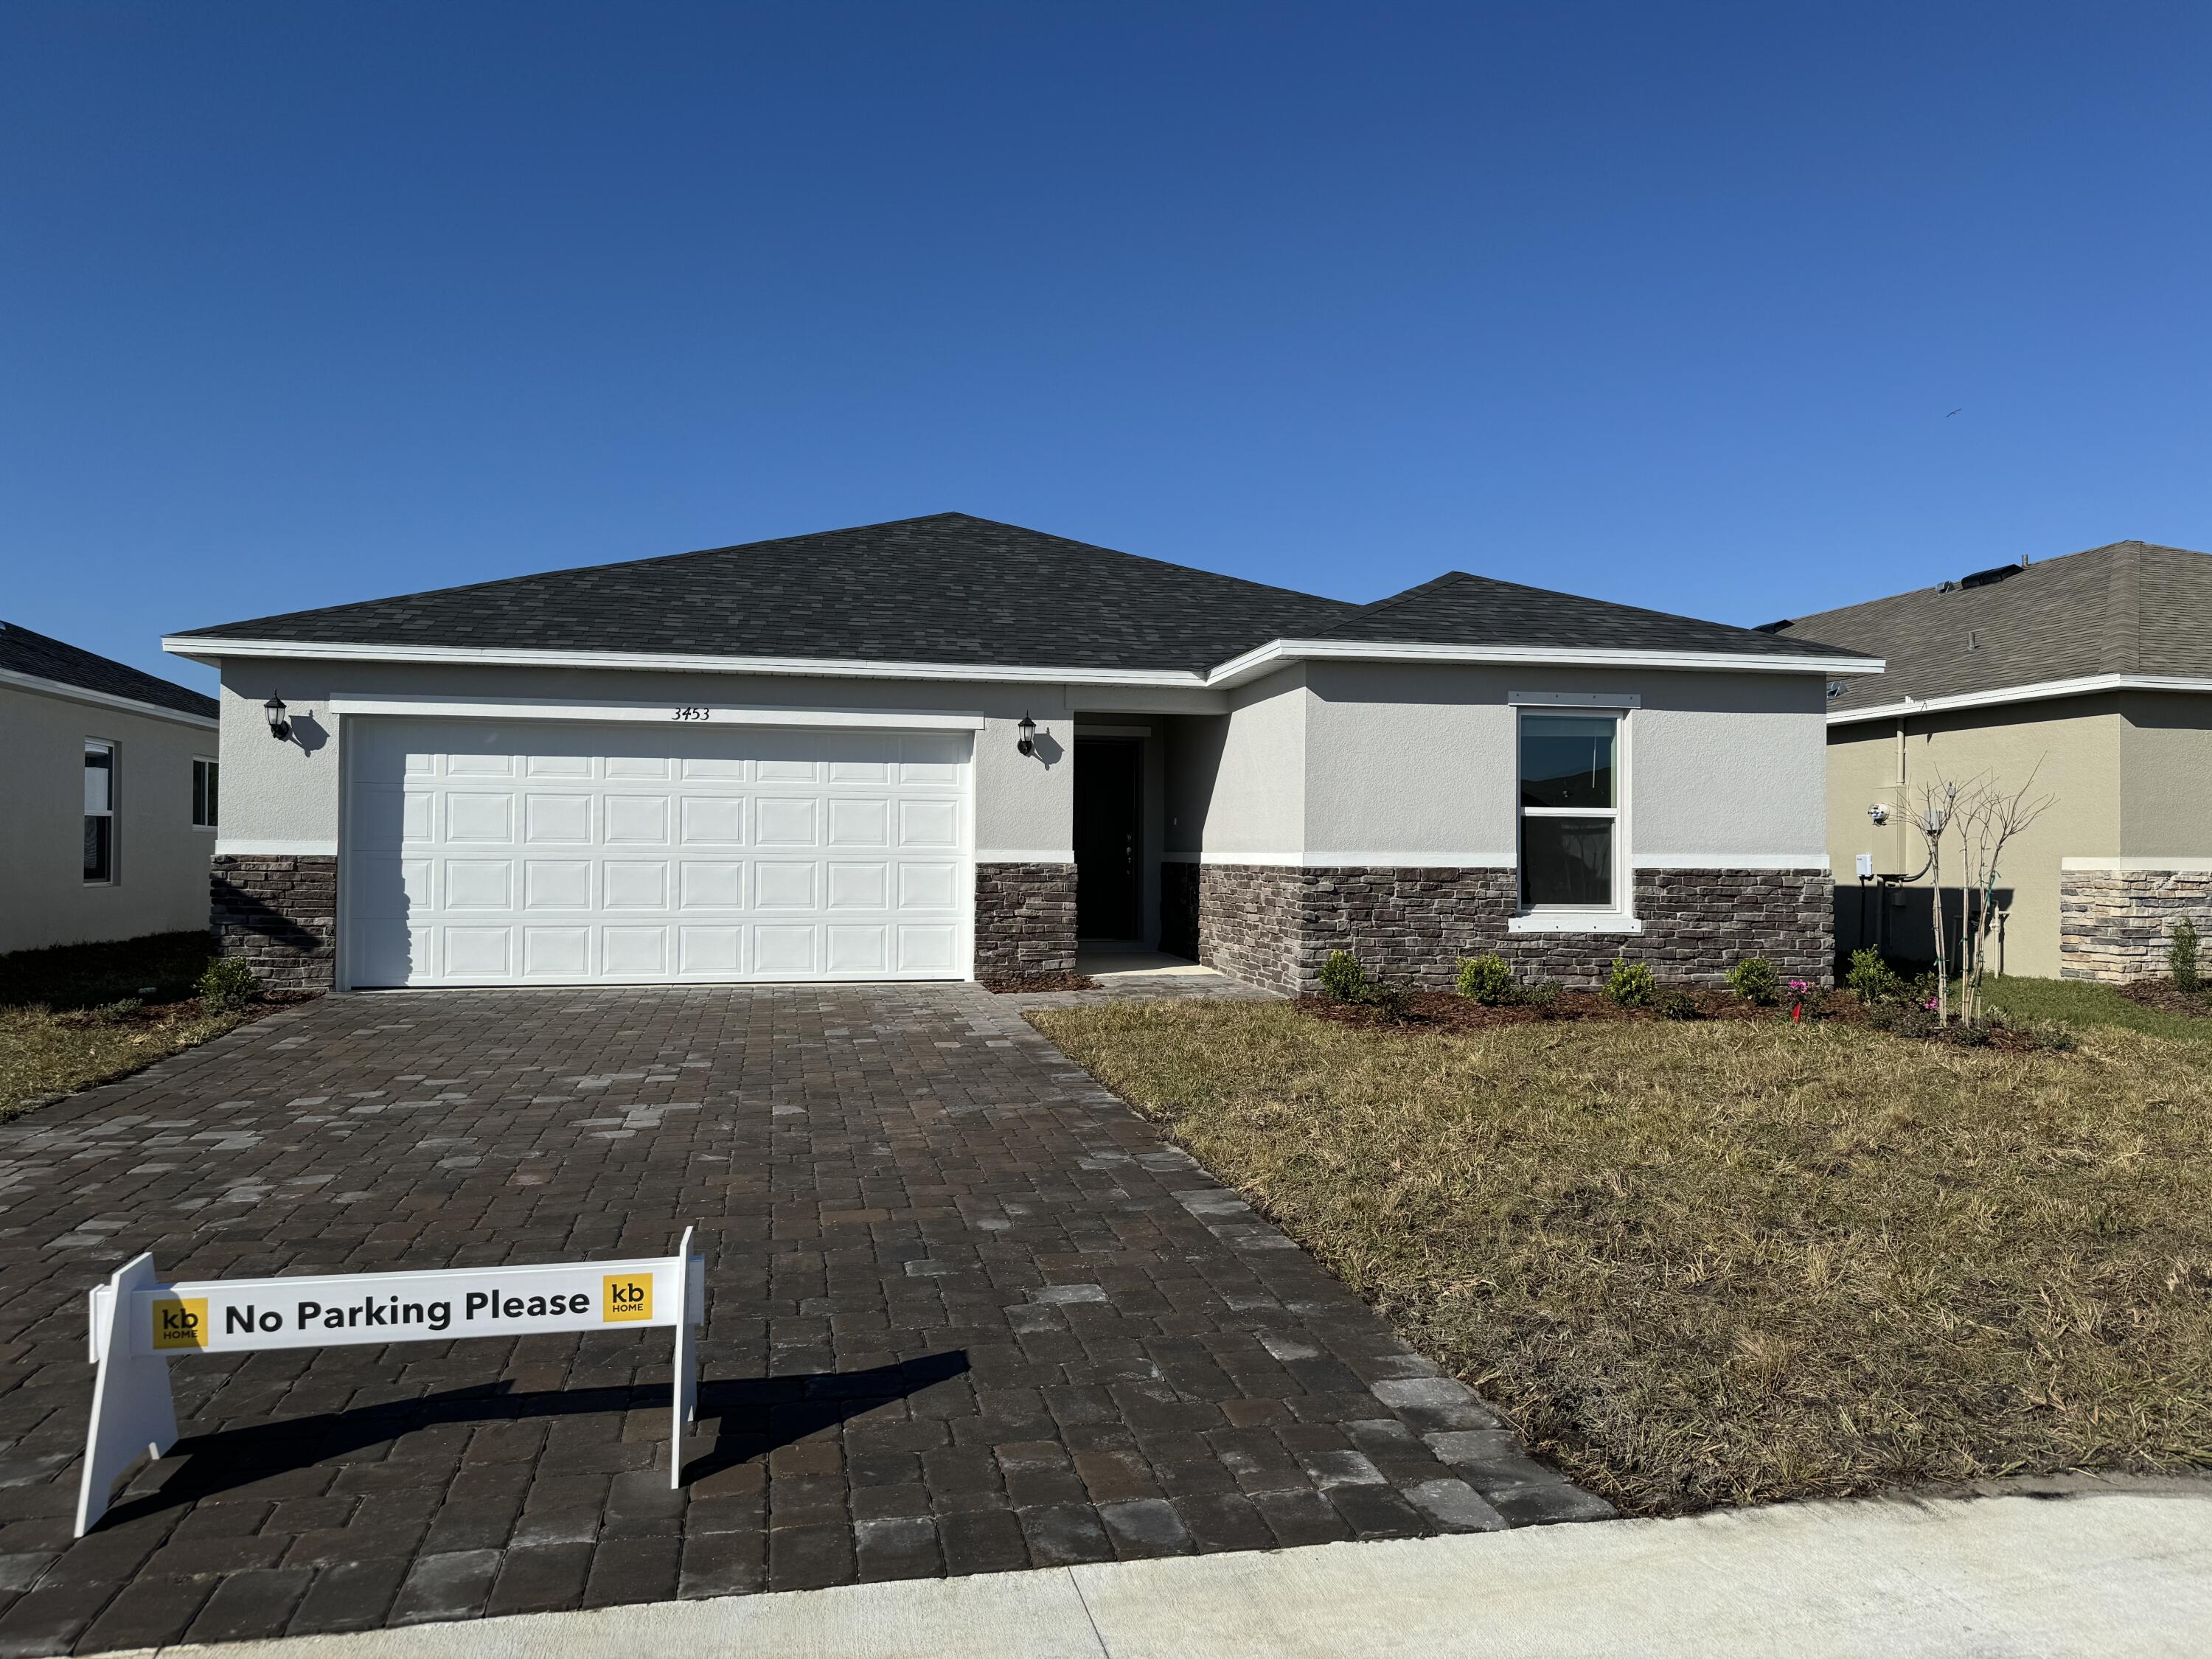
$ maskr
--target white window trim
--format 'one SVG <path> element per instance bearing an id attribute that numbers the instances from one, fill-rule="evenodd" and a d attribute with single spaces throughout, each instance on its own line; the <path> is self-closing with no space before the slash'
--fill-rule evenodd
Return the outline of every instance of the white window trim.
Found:
<path id="1" fill-rule="evenodd" d="M 1559 702 L 1516 703 L 1513 789 L 1516 831 L 1516 912 L 1508 921 L 1508 934 L 1547 933 L 1636 934 L 1644 932 L 1643 923 L 1633 913 L 1633 863 L 1629 854 L 1631 831 L 1632 712 L 1640 704 L 1590 694 L 1549 694 Z M 1570 708 L 1613 714 L 1615 726 L 1613 763 L 1615 805 L 1609 809 L 1527 807 L 1520 801 L 1521 720 L 1529 714 L 1556 714 Z M 1524 900 L 1522 825 L 1528 817 L 1610 817 L 1613 825 L 1611 889 L 1614 902 L 1606 907 L 1528 906 Z"/>
<path id="2" fill-rule="evenodd" d="M 195 769 L 193 811 L 197 812 L 198 792 L 197 767 L 203 764 L 216 769 L 217 787 L 216 818 L 220 817 L 219 757 L 194 754 L 191 758 Z M 217 822 L 201 823 L 195 815 L 191 827 L 195 832 L 213 835 L 218 834 Z"/>
<path id="3" fill-rule="evenodd" d="M 83 750 L 88 754 L 96 749 L 104 750 L 108 757 L 107 780 L 108 803 L 104 814 L 96 814 L 89 811 L 81 811 L 81 819 L 105 815 L 109 825 L 107 845 L 107 873 L 105 878 L 83 878 L 81 884 L 84 887 L 110 887 L 119 884 L 119 744 L 115 740 L 88 737 L 83 739 Z"/>

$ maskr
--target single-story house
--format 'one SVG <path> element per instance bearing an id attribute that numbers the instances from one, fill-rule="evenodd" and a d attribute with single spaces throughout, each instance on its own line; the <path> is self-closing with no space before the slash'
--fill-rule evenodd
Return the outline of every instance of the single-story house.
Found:
<path id="1" fill-rule="evenodd" d="M 217 827 L 217 702 L 207 696 L 12 623 L 0 623 L 0 952 L 204 928 L 210 919 L 209 873 Z"/>
<path id="2" fill-rule="evenodd" d="M 2162 975 L 2171 925 L 2183 914 L 2212 935 L 2212 556 L 2176 548 L 2127 541 L 2031 563 L 2026 559 L 1912 592 L 1773 624 L 1778 639 L 1832 643 L 1887 659 L 1881 679 L 1848 681 L 1828 712 L 1829 847 L 1839 874 L 1838 940 L 1924 959 L 1934 951 L 1923 846 L 1909 823 L 1923 782 L 1984 779 L 2050 798 L 2048 811 L 2017 838 L 2001 863 L 1995 910 L 2000 926 L 1992 964 L 2010 974 L 2115 981 Z M 1957 927 L 1960 896 L 1948 893 L 1948 927 Z"/>
<path id="3" fill-rule="evenodd" d="M 216 920 L 230 946 L 279 983 L 367 987 L 1000 978 L 1070 969 L 1079 937 L 1144 941 L 1284 991 L 1310 987 L 1329 951 L 1349 947 L 1376 970 L 1443 984 L 1462 953 L 1496 950 L 1531 974 L 1589 984 L 1622 951 L 1672 975 L 1711 981 L 1749 952 L 1808 978 L 1832 969 L 1823 754 L 1827 687 L 1881 666 L 1863 653 L 1454 573 L 1369 605 L 1283 590 L 954 514 L 230 623 L 166 639 L 166 648 L 220 668 L 228 801 L 215 878 Z"/>

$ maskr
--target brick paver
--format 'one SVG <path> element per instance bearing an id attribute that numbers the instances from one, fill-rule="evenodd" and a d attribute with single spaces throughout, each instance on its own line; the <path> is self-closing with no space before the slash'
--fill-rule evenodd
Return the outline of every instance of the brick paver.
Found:
<path id="1" fill-rule="evenodd" d="M 0 1128 L 0 1655 L 249 1637 L 1054 1564 L 1488 1528 L 1605 1514 L 1604 1505 L 1526 1456 L 1479 1401 L 1410 1352 L 1346 1289 L 1025 1024 L 1013 1000 L 962 987 L 404 994 L 325 998 Z M 690 1223 L 709 1261 L 701 1409 L 683 1492 L 667 1492 L 665 1331 L 181 1358 L 173 1370 L 184 1439 L 134 1477 L 91 1536 L 69 1536 L 93 1372 L 85 1359 L 85 1290 L 143 1249 L 170 1278 L 463 1266 L 665 1253 Z"/>

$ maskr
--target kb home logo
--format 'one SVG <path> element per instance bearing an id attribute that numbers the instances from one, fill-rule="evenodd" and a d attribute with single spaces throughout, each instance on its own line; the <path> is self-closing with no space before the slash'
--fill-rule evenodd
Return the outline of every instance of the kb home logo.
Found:
<path id="1" fill-rule="evenodd" d="M 153 1346 L 158 1351 L 205 1349 L 208 1346 L 209 1327 L 207 1298 L 158 1299 L 150 1304 Z"/>
<path id="2" fill-rule="evenodd" d="M 604 1278 L 603 1322 L 650 1321 L 653 1316 L 653 1279 L 650 1274 L 636 1275 L 608 1275 Z"/>

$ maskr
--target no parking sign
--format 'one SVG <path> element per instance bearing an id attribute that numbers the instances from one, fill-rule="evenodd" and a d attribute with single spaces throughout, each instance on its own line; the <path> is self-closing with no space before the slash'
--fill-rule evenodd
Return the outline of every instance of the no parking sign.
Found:
<path id="1" fill-rule="evenodd" d="M 163 1455 L 178 1437 L 168 1367 L 174 1354 L 667 1327 L 674 1330 L 671 1487 L 680 1486 L 683 1431 L 696 1413 L 696 1328 L 703 1322 L 704 1264 L 690 1249 L 692 1231 L 687 1227 L 673 1256 L 638 1260 L 429 1271 L 161 1284 L 149 1254 L 138 1256 L 90 1293 L 89 1356 L 98 1369 L 75 1530 L 80 1537 L 105 1513 L 115 1481 L 140 1455 Z"/>

